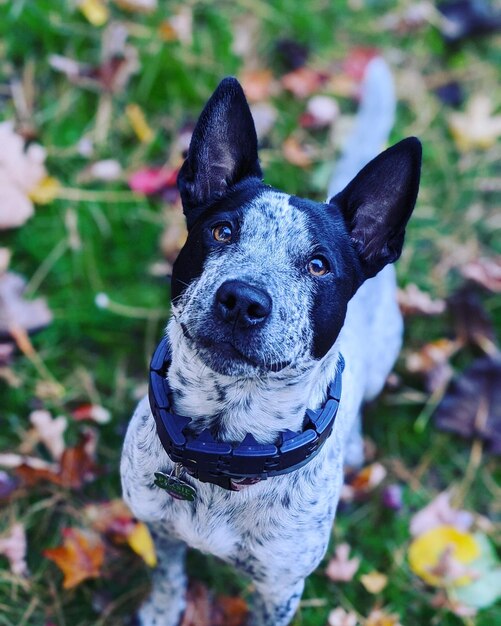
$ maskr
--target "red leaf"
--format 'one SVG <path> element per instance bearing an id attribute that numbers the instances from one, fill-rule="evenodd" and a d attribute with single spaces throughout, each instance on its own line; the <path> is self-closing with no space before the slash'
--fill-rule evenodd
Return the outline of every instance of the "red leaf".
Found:
<path id="1" fill-rule="evenodd" d="M 178 168 L 156 167 L 145 167 L 133 173 L 129 178 L 128 182 L 130 187 L 133 191 L 147 195 L 151 195 L 161 193 L 165 189 L 175 187 L 178 173 Z"/>

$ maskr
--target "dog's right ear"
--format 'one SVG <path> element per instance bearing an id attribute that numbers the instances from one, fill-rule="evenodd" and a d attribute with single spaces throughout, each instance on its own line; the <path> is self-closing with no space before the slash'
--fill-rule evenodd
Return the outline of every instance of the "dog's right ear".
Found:
<path id="1" fill-rule="evenodd" d="M 190 228 L 208 204 L 224 194 L 227 189 L 244 178 L 251 177 L 263 178 L 258 159 L 257 146 L 257 138 L 253 119 L 242 88 L 235 78 L 229 77 L 223 79 L 207 103 L 194 130 L 187 157 L 178 175 L 178 184 L 188 228 Z"/>

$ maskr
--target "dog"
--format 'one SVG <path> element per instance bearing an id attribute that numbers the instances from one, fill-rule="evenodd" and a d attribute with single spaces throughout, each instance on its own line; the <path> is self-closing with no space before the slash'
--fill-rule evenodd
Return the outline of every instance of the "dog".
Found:
<path id="1" fill-rule="evenodd" d="M 234 78 L 224 78 L 208 101 L 195 128 L 178 183 L 188 229 L 187 240 L 174 264 L 171 283 L 172 313 L 165 336 L 152 360 L 149 396 L 139 403 L 126 434 L 121 463 L 123 496 L 134 514 L 149 525 L 158 557 L 150 596 L 138 612 L 142 626 L 178 626 L 185 608 L 186 577 L 183 563 L 187 546 L 213 554 L 251 578 L 255 590 L 249 622 L 255 626 L 286 626 L 292 619 L 300 601 L 306 577 L 318 566 L 326 551 L 343 480 L 343 464 L 359 465 L 363 459 L 360 420 L 361 404 L 379 394 L 400 350 L 403 324 L 396 302 L 394 263 L 401 254 L 405 230 L 418 194 L 422 146 L 416 138 L 407 138 L 375 157 L 391 127 L 394 105 L 391 76 L 382 59 L 374 59 L 369 66 L 356 128 L 333 178 L 326 204 L 293 196 L 263 184 L 253 120 L 241 86 Z"/>

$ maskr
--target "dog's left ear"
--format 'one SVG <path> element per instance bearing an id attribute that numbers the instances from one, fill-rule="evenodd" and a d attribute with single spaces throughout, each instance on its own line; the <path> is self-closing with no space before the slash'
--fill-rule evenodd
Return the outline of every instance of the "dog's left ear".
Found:
<path id="1" fill-rule="evenodd" d="M 385 151 L 366 165 L 348 185 L 345 189 L 331 199 L 330 203 L 337 205 L 341 210 L 353 242 L 358 252 L 366 278 L 376 275 L 384 266 L 397 260 L 402 250 L 406 225 L 414 208 L 419 186 L 422 150 L 420 141 L 413 136 L 398 143 Z"/>
<path id="2" fill-rule="evenodd" d="M 258 159 L 257 146 L 257 138 L 253 119 L 242 88 L 235 78 L 229 77 L 223 79 L 207 103 L 194 130 L 187 157 L 178 175 L 178 184 L 188 227 L 192 226 L 207 204 L 222 196 L 228 188 L 246 177 L 254 177 L 263 178 Z"/>

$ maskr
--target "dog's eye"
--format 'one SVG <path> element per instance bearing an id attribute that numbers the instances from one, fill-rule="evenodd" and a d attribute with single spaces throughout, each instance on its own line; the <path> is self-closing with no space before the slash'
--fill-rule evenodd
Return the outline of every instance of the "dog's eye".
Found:
<path id="1" fill-rule="evenodd" d="M 212 235 L 215 240 L 220 243 L 229 243 L 232 238 L 232 226 L 228 223 L 224 222 L 213 227 L 212 230 Z"/>
<path id="2" fill-rule="evenodd" d="M 325 258 L 320 256 L 312 259 L 308 262 L 307 268 L 309 272 L 312 276 L 320 277 L 326 275 L 330 270 L 329 264 Z"/>

